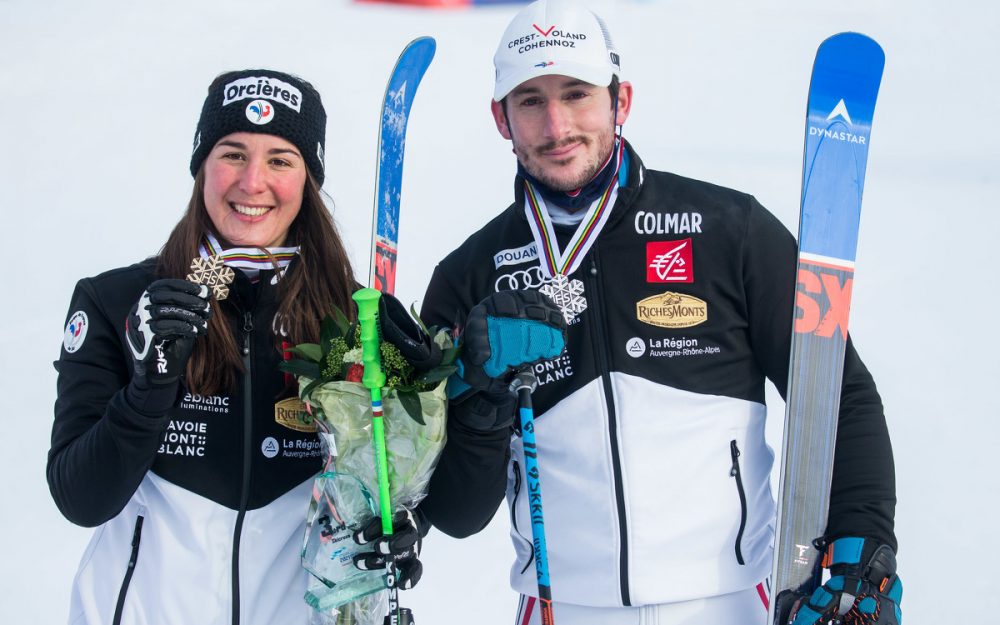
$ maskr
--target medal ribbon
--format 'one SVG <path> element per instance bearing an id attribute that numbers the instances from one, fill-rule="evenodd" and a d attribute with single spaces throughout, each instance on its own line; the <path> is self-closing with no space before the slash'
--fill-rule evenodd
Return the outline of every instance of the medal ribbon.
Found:
<path id="1" fill-rule="evenodd" d="M 203 241 L 199 247 L 199 252 L 202 258 L 208 258 L 214 256 L 220 256 L 226 265 L 244 270 L 250 278 L 256 278 L 261 270 L 268 270 L 276 268 L 272 258 L 277 262 L 278 271 L 271 283 L 276 283 L 300 250 L 300 246 L 265 248 L 270 256 L 259 248 L 253 247 L 236 247 L 225 249 L 211 232 L 207 232 Z"/>
<path id="2" fill-rule="evenodd" d="M 616 173 L 602 195 L 590 207 L 573 235 L 565 252 L 560 249 L 549 214 L 544 201 L 529 182 L 525 179 L 525 212 L 542 260 L 540 264 L 544 273 L 550 278 L 558 274 L 569 275 L 577 269 L 609 218 L 617 195 L 619 180 L 617 173 L 621 166 L 624 153 L 624 141 L 618 141 L 615 169 Z"/>

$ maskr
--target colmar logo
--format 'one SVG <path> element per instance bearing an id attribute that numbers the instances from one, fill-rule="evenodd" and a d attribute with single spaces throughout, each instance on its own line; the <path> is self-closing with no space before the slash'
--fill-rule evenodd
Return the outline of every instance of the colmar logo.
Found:
<path id="1" fill-rule="evenodd" d="M 637 211 L 634 221 L 636 234 L 702 234 L 702 216 L 699 212 L 667 213 Z"/>
<path id="2" fill-rule="evenodd" d="M 646 262 L 647 274 L 646 278 L 648 283 L 694 283 L 693 267 L 692 240 L 691 238 L 678 241 L 646 242 Z"/>
<path id="3" fill-rule="evenodd" d="M 247 119 L 256 125 L 264 125 L 274 120 L 275 112 L 272 105 L 267 100 L 254 100 L 247 105 L 246 112 Z"/>

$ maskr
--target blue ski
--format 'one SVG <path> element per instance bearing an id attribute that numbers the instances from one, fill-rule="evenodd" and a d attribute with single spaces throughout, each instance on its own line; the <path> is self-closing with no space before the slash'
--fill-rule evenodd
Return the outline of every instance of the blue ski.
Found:
<path id="1" fill-rule="evenodd" d="M 782 452 L 775 545 L 768 624 L 785 623 L 800 592 L 808 596 L 820 584 L 820 552 L 812 542 L 826 530 L 847 333 L 862 197 L 872 120 L 884 64 L 884 53 L 875 41 L 859 33 L 842 33 L 826 39 L 818 48 L 809 89 L 803 171 L 796 294 Z"/>
<path id="2" fill-rule="evenodd" d="M 388 82 L 383 101 L 378 147 L 378 162 L 376 175 L 369 285 L 373 288 L 390 294 L 394 294 L 402 175 L 407 125 L 411 106 L 418 87 L 434 56 L 437 45 L 432 37 L 420 37 L 409 43 L 399 57 Z"/>

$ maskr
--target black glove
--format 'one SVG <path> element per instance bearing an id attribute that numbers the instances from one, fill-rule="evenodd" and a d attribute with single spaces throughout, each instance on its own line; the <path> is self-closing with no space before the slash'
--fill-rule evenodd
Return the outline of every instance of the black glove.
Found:
<path id="1" fill-rule="evenodd" d="M 419 522 L 418 517 L 406 509 L 395 512 L 393 519 L 393 534 L 387 538 L 383 535 L 381 518 L 376 516 L 354 535 L 355 542 L 361 546 L 372 542 L 374 553 L 354 555 L 354 565 L 360 570 L 371 570 L 384 569 L 389 558 L 393 560 L 396 566 L 397 576 L 396 584 L 398 589 L 407 590 L 416 585 L 422 574 L 422 565 L 418 559 L 423 538 L 429 530 L 429 525 Z"/>
<path id="2" fill-rule="evenodd" d="M 817 589 L 808 597 L 795 597 L 788 594 L 779 595 L 777 606 L 779 617 L 783 608 L 790 611 L 794 621 L 788 617 L 778 622 L 790 622 L 794 625 L 900 625 L 902 585 L 897 575 L 895 554 L 890 547 L 860 538 L 841 538 L 829 544 L 822 566 L 830 570 L 831 576 L 828 582 Z"/>
<path id="3" fill-rule="evenodd" d="M 181 378 L 197 337 L 206 333 L 211 312 L 209 287 L 178 279 L 160 279 L 149 285 L 127 316 L 125 336 L 133 357 L 134 375 L 125 395 L 133 408 L 146 415 L 163 415 L 175 403 Z"/>
<path id="4" fill-rule="evenodd" d="M 404 358 L 420 373 L 428 371 L 439 365 L 442 359 L 442 350 L 410 315 L 400 301 L 389 293 L 383 293 L 379 300 L 379 320 L 383 339 L 397 347 Z"/>
<path id="5" fill-rule="evenodd" d="M 450 399 L 461 399 L 473 391 L 481 391 L 494 396 L 507 395 L 514 372 L 521 367 L 558 356 L 565 348 L 566 322 L 560 309 L 544 294 L 529 290 L 508 290 L 491 294 L 471 309 L 461 336 L 461 357 L 458 363 L 459 370 L 449 379 L 448 394 Z"/>

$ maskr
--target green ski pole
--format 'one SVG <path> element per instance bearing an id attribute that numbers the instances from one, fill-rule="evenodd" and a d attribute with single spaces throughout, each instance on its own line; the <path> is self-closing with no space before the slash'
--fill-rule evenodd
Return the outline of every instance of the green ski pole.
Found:
<path id="1" fill-rule="evenodd" d="M 378 307 L 381 291 L 364 287 L 352 295 L 358 306 L 358 319 L 361 330 L 362 362 L 364 369 L 362 384 L 370 390 L 372 411 L 372 435 L 379 494 L 379 504 L 383 536 L 390 537 L 393 533 L 393 513 L 390 497 L 384 423 L 381 392 L 386 380 L 380 361 Z M 396 566 L 391 553 L 386 559 L 386 580 L 389 592 L 389 613 L 385 621 L 390 625 L 406 625 L 413 622 L 409 610 L 399 607 Z"/>

